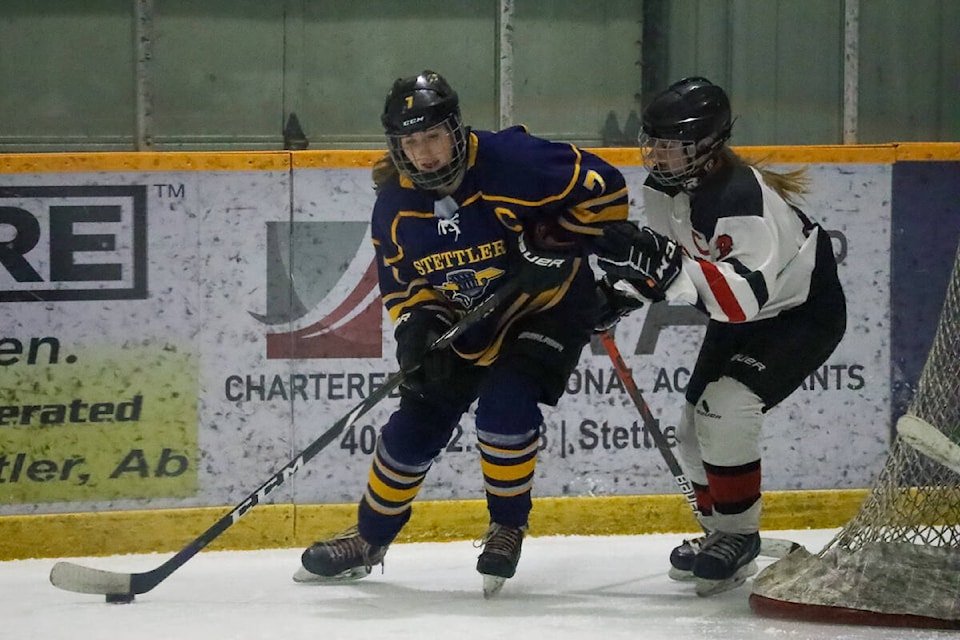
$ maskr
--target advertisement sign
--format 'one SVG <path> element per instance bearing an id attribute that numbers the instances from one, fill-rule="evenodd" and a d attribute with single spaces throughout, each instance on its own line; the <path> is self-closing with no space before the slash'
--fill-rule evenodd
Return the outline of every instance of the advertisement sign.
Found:
<path id="1" fill-rule="evenodd" d="M 805 210 L 828 229 L 841 262 L 840 270 L 848 295 L 850 329 L 835 353 L 800 389 L 766 417 L 763 443 L 765 489 L 806 489 L 868 486 L 886 456 L 889 355 L 886 334 L 889 318 L 887 303 L 890 166 L 878 164 L 812 166 L 810 174 L 814 186 Z M 545 421 L 535 489 L 539 496 L 656 493 L 674 492 L 673 480 L 601 346 L 595 341 L 584 353 L 557 408 L 544 408 Z M 690 307 L 655 305 L 629 316 L 617 329 L 617 339 L 640 388 L 669 440 L 673 437 L 706 319 Z M 392 328 L 383 321 L 383 359 L 315 360 L 302 352 L 292 363 L 301 376 L 316 376 L 318 393 L 292 397 L 295 420 L 308 428 L 298 430 L 298 446 L 304 446 L 363 397 L 362 393 L 394 370 Z M 376 434 L 397 403 L 383 402 L 297 476 L 296 502 L 353 502 L 362 494 Z M 432 469 L 420 495 L 426 499 L 478 498 L 484 495 L 471 414 L 466 415 Z M 325 193 L 336 193 L 345 179 L 336 172 L 306 171 L 295 174 L 295 201 L 313 203 L 297 212 L 300 219 L 318 223 L 367 218 L 373 196 L 366 211 L 323 204 Z M 633 196 L 632 217 L 643 223 L 641 185 L 646 173 L 638 167 L 624 167 Z M 324 303 L 330 306 L 361 294 L 349 286 Z M 370 250 L 356 239 L 358 256 Z M 356 183 L 367 177 L 359 169 Z"/>
<path id="2" fill-rule="evenodd" d="M 1 504 L 173 496 L 188 497 L 196 493 L 197 415 L 196 360 L 192 353 L 174 348 L 148 345 L 129 349 L 90 342 L 72 349 L 53 336 L 33 337 L 26 346 L 13 337 L 0 341 L 5 382 L 0 394 L 0 498 Z"/>
<path id="3" fill-rule="evenodd" d="M 226 500 L 223 493 L 210 492 L 208 478 L 242 473 L 249 457 L 247 415 L 232 406 L 210 405 L 206 396 L 221 394 L 206 384 L 205 371 L 248 339 L 255 354 L 262 350 L 262 335 L 244 336 L 231 319 L 242 313 L 243 292 L 254 286 L 260 300 L 263 284 L 253 285 L 253 274 L 262 282 L 264 210 L 283 212 L 289 191 L 288 173 L 264 171 L 105 172 L 0 174 L 0 513 L 34 513 L 90 509 L 120 509 L 217 504 Z M 268 452 L 281 440 L 282 458 L 289 452 L 290 420 L 280 412 L 283 431 L 256 435 L 251 440 Z M 257 458 L 248 473 L 259 475 L 267 461 Z"/>
<path id="4" fill-rule="evenodd" d="M 368 168 L 296 168 L 283 170 L 180 170 L 2 174 L 0 182 L 0 514 L 235 504 L 376 389 L 396 368 L 392 327 L 380 303 L 368 227 L 374 196 Z M 891 164 L 810 164 L 811 190 L 803 209 L 830 232 L 848 299 L 848 331 L 834 355 L 795 393 L 766 416 L 762 446 L 765 490 L 868 487 L 884 461 L 889 440 L 890 377 L 889 316 Z M 599 342 L 586 349 L 557 408 L 544 408 L 545 424 L 534 492 L 536 496 L 658 494 L 674 492 L 673 480 Z M 617 327 L 616 340 L 663 432 L 671 442 L 706 320 L 692 308 L 659 304 L 637 311 Z M 354 502 L 362 495 L 378 432 L 396 406 L 395 396 L 379 404 L 272 495 L 271 502 Z M 468 412 L 430 472 L 420 496 L 425 499 L 481 498 L 482 482 L 472 415 Z M 631 217 L 643 223 L 642 168 L 624 166 L 632 196 Z"/>

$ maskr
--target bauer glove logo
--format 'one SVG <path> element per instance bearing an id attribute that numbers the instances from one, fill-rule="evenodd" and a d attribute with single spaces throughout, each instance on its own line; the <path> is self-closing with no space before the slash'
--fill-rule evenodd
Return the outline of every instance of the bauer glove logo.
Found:
<path id="1" fill-rule="evenodd" d="M 563 267 L 567 260 L 560 258 L 551 258 L 537 255 L 528 249 L 524 238 L 524 234 L 519 235 L 519 250 L 524 259 L 533 265 L 538 267 L 559 268 Z"/>

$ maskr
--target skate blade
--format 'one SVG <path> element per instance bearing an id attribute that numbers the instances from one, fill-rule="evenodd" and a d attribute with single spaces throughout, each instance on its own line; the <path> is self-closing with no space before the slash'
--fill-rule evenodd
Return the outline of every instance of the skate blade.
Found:
<path id="1" fill-rule="evenodd" d="M 357 567 L 349 569 L 334 576 L 324 576 L 313 573 L 301 566 L 297 570 L 293 576 L 293 581 L 297 583 L 306 584 L 322 584 L 351 582 L 359 580 L 369 575 L 372 571 L 365 567 Z"/>
<path id="2" fill-rule="evenodd" d="M 698 578 L 694 578 L 696 582 L 696 594 L 701 597 L 707 597 L 731 590 L 740 586 L 751 576 L 757 572 L 758 568 L 754 560 L 739 569 L 731 578 L 723 580 L 713 580 Z"/>
<path id="3" fill-rule="evenodd" d="M 694 580 L 695 578 L 692 572 L 688 570 L 686 571 L 671 567 L 667 574 L 670 579 L 679 582 L 689 582 Z"/>
<path id="4" fill-rule="evenodd" d="M 483 575 L 483 594 L 485 599 L 489 599 L 495 597 L 502 589 L 507 579 L 503 577 L 490 575 Z"/>

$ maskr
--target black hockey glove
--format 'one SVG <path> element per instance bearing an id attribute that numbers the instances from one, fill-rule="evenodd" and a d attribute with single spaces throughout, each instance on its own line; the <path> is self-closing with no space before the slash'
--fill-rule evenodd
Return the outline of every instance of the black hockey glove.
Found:
<path id="1" fill-rule="evenodd" d="M 677 243 L 647 227 L 639 228 L 631 222 L 623 221 L 606 225 L 602 236 L 594 242 L 599 267 L 615 278 L 628 280 L 637 287 L 641 294 L 655 302 L 664 300 L 666 291 L 680 273 L 682 267 L 681 250 Z"/>
<path id="2" fill-rule="evenodd" d="M 404 377 L 401 387 L 420 396 L 426 395 L 449 378 L 453 372 L 455 354 L 448 348 L 433 350 L 428 348 L 452 326 L 452 320 L 440 311 L 419 308 L 411 310 L 400 317 L 395 330 L 395 337 L 397 344 L 397 360 Z"/>
<path id="3" fill-rule="evenodd" d="M 532 296 L 560 286 L 569 278 L 580 263 L 581 257 L 578 245 L 573 241 L 559 238 L 550 232 L 551 225 L 538 223 L 528 225 L 516 238 L 516 243 L 512 250 L 511 270 L 519 285 L 519 290 Z"/>
<path id="4" fill-rule="evenodd" d="M 644 301 L 630 284 L 622 280 L 612 283 L 607 276 L 603 276 L 597 283 L 597 292 L 600 303 L 600 317 L 594 329 L 594 333 L 602 333 L 611 329 L 624 317 L 630 313 L 644 306 Z"/>

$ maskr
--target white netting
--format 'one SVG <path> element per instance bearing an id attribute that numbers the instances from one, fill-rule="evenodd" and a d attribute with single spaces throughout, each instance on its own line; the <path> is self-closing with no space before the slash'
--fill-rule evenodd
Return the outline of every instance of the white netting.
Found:
<path id="1" fill-rule="evenodd" d="M 817 555 L 798 551 L 764 569 L 755 579 L 750 603 L 754 610 L 763 615 L 885 625 L 960 628 L 960 474 L 916 451 L 898 438 L 894 442 L 884 468 L 861 509 Z M 960 444 L 960 251 L 959 247 L 937 332 L 908 412 L 935 426 L 950 441 Z"/>

